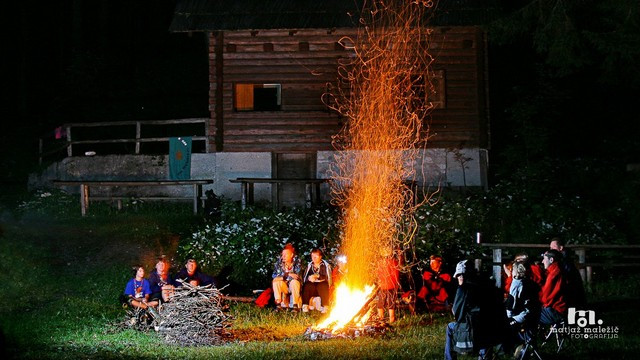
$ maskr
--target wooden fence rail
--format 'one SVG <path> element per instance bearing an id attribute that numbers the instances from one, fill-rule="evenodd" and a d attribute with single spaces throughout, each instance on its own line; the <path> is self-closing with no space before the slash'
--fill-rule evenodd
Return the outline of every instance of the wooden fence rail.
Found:
<path id="1" fill-rule="evenodd" d="M 604 244 L 584 245 L 571 244 L 564 246 L 576 253 L 577 266 L 583 280 L 588 286 L 592 283 L 593 267 L 640 267 L 640 245 L 608 245 Z M 517 250 L 533 248 L 537 248 L 545 250 L 549 248 L 549 244 L 507 243 L 496 244 L 488 243 L 482 243 L 480 246 L 492 249 L 492 265 L 493 275 L 496 282 L 496 286 L 501 287 L 503 258 L 503 249 L 513 249 Z M 611 252 L 615 253 L 616 262 L 610 261 L 606 262 L 601 260 L 598 256 L 601 257 L 603 252 Z M 482 259 L 477 259 L 476 267 L 479 267 L 479 263 Z"/>
<path id="2" fill-rule="evenodd" d="M 146 143 L 168 142 L 171 137 L 146 137 L 142 135 L 143 127 L 166 127 L 173 125 L 202 124 L 202 130 L 197 131 L 202 135 L 194 134 L 178 134 L 175 136 L 192 136 L 192 141 L 203 141 L 205 151 L 209 150 L 208 122 L 209 118 L 187 118 L 185 119 L 158 120 L 118 121 L 86 123 L 80 123 L 66 124 L 62 126 L 63 131 L 61 133 L 64 138 L 56 143 L 52 133 L 44 135 L 39 138 L 39 164 L 42 164 L 43 158 L 50 156 L 66 149 L 66 156 L 74 156 L 74 145 L 87 144 L 106 144 L 129 143 L 135 144 L 134 154 L 141 154 L 141 144 Z M 131 135 L 123 138 L 83 139 L 75 139 L 75 133 L 74 129 L 83 128 L 96 128 L 96 131 L 101 131 L 101 136 L 110 133 L 100 128 L 114 128 L 131 127 Z"/>

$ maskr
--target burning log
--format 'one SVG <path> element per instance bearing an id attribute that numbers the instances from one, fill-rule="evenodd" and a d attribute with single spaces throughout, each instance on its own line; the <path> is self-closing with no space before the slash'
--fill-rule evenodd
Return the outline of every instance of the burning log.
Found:
<path id="1" fill-rule="evenodd" d="M 334 333 L 329 329 L 319 330 L 312 327 L 307 328 L 304 334 L 305 337 L 311 340 L 321 340 L 337 338 L 356 338 L 362 336 L 377 336 L 385 334 L 388 331 L 392 330 L 389 324 L 382 320 L 376 319 L 377 320 L 370 319 L 365 325 L 359 326 L 352 325 L 344 327 L 339 331 Z"/>
<path id="2" fill-rule="evenodd" d="M 165 342 L 172 344 L 192 346 L 220 344 L 228 334 L 227 329 L 229 325 L 230 316 L 225 313 L 228 307 L 224 303 L 223 296 L 217 288 L 209 286 L 194 286 L 184 281 L 182 286 L 176 288 L 170 302 L 163 304 L 158 316 L 154 320 L 152 325 L 164 338 Z"/>
<path id="3" fill-rule="evenodd" d="M 317 326 L 312 326 L 306 329 L 304 335 L 311 340 L 318 340 L 334 338 L 353 338 L 365 335 L 368 336 L 382 335 L 392 328 L 382 319 L 378 319 L 372 316 L 376 310 L 376 298 L 377 288 L 372 288 L 366 299 L 366 300 L 348 322 L 343 325 L 338 325 L 334 322 L 324 322 Z"/>

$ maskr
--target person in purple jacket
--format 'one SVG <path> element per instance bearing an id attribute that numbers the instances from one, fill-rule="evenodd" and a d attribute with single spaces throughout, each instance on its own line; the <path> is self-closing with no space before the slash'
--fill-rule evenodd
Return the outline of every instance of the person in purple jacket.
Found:
<path id="1" fill-rule="evenodd" d="M 145 309 L 149 307 L 156 307 L 159 302 L 150 300 L 151 290 L 149 281 L 144 278 L 145 274 L 144 268 L 139 265 L 133 266 L 133 278 L 129 280 L 125 287 L 124 294 L 126 298 L 126 303 L 133 307 Z"/>

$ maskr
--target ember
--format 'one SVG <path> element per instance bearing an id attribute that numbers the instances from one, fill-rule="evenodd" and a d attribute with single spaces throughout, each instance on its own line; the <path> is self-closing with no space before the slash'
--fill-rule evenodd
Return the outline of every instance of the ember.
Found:
<path id="1" fill-rule="evenodd" d="M 343 207 L 341 252 L 349 258 L 344 276 L 338 289 L 329 317 L 307 332 L 317 338 L 324 338 L 330 335 L 364 333 L 371 311 L 362 311 L 375 296 L 376 268 L 382 248 L 400 254 L 411 246 L 416 225 L 411 216 L 419 204 L 406 182 L 415 178 L 415 164 L 420 148 L 426 146 L 428 131 L 423 125 L 433 104 L 428 101 L 433 93 L 430 81 L 430 66 L 433 59 L 428 53 L 430 31 L 422 23 L 425 8 L 432 6 L 433 2 L 412 2 L 401 0 L 371 0 L 362 12 L 357 38 L 340 40 L 343 45 L 355 53 L 341 67 L 342 80 L 330 97 L 336 103 L 328 105 L 348 118 L 344 128 L 334 139 L 334 145 L 339 151 L 331 174 L 333 203 Z M 379 329 L 375 326 L 368 329 Z"/>
<path id="2" fill-rule="evenodd" d="M 305 337 L 311 340 L 322 340 L 336 338 L 356 338 L 362 336 L 377 336 L 382 335 L 393 329 L 385 321 L 377 319 L 378 320 L 369 320 L 365 325 L 351 326 L 347 326 L 336 332 L 329 330 L 319 330 L 312 327 L 307 328 L 304 334 Z"/>

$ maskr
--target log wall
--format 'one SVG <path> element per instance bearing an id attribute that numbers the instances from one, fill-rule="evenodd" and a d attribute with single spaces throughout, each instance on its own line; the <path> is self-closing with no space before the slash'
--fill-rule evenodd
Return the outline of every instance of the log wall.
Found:
<path id="1" fill-rule="evenodd" d="M 331 137 L 341 129 L 343 119 L 324 105 L 322 99 L 328 85 L 337 83 L 337 61 L 349 53 L 336 43 L 345 35 L 354 36 L 356 29 L 306 29 L 302 30 L 250 30 L 215 32 L 209 33 L 210 94 L 210 151 L 241 152 L 249 151 L 306 152 L 332 150 Z M 434 58 L 433 69 L 444 75 L 444 106 L 434 110 L 427 121 L 432 135 L 429 147 L 486 147 L 486 112 L 484 54 L 484 35 L 478 27 L 434 28 L 429 51 Z M 234 106 L 234 87 L 235 83 L 281 84 L 281 111 L 235 111 Z"/>

